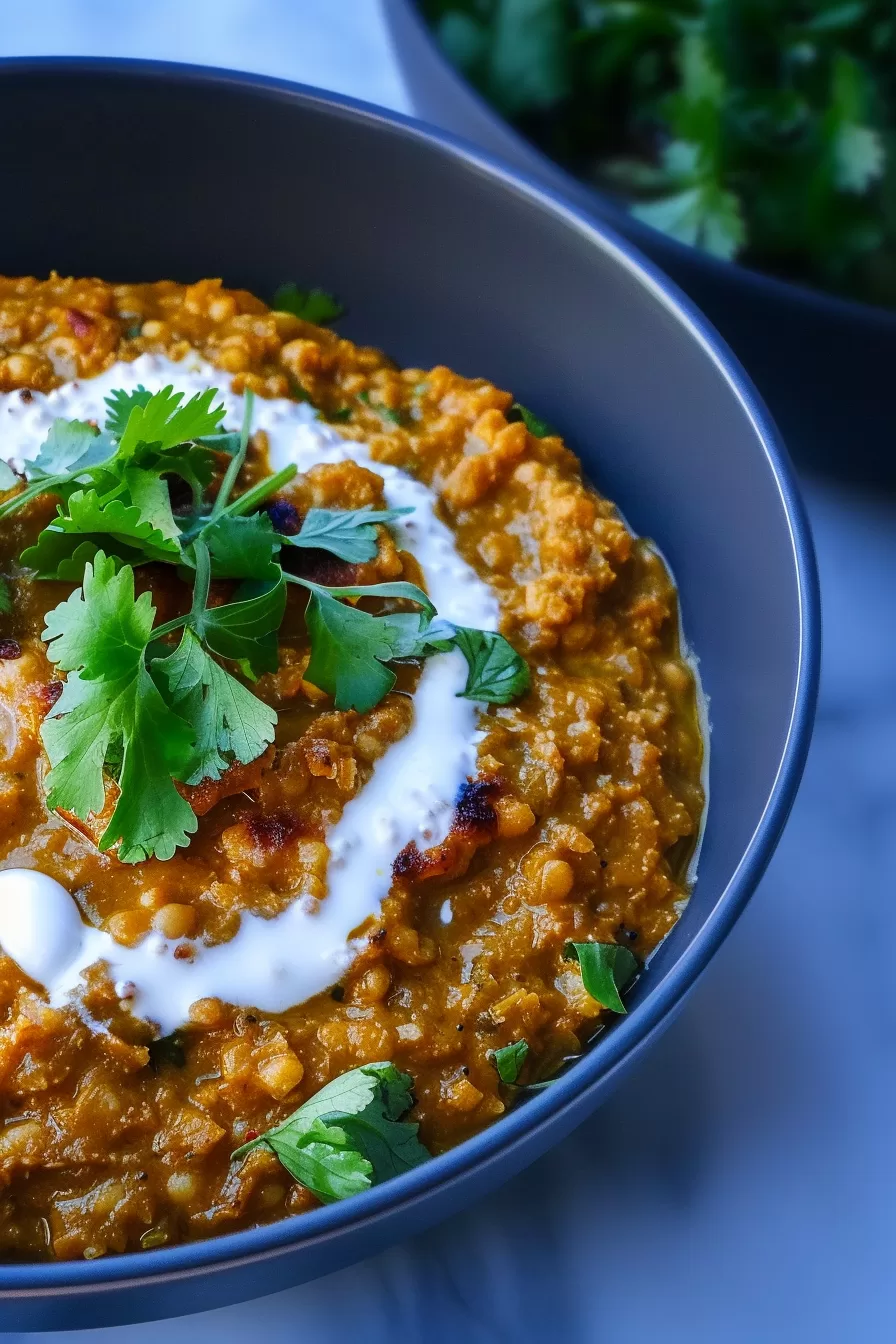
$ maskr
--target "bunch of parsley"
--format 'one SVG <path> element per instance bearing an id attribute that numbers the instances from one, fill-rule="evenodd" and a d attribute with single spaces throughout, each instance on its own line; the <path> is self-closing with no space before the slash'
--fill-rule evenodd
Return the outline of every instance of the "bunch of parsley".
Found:
<path id="1" fill-rule="evenodd" d="M 896 9 L 887 0 L 423 0 L 444 49 L 492 102 L 542 148 L 580 175 L 627 198 L 637 217 L 679 240 L 717 255 L 870 302 L 896 305 Z"/>
<path id="2" fill-rule="evenodd" d="M 295 536 L 278 533 L 262 505 L 297 473 L 293 465 L 234 495 L 249 445 L 252 396 L 248 393 L 242 432 L 225 434 L 215 388 L 184 401 L 169 387 L 155 393 L 142 388 L 110 395 L 105 426 L 57 419 L 35 459 L 25 463 L 23 477 L 0 463 L 0 522 L 44 494 L 58 499 L 57 513 L 21 555 L 19 564 L 36 577 L 80 585 L 44 619 L 49 658 L 67 675 L 62 695 L 43 724 L 42 737 L 52 767 L 45 781 L 48 806 L 82 819 L 105 814 L 108 786 L 114 782 L 114 807 L 98 842 L 102 851 L 115 846 L 122 862 L 170 858 L 197 828 L 196 816 L 179 787 L 217 779 L 233 764 L 249 764 L 273 742 L 277 715 L 244 684 L 279 666 L 278 638 L 289 583 L 307 590 L 306 625 L 312 648 L 306 678 L 333 697 L 337 708 L 367 711 L 396 684 L 392 663 L 457 648 L 468 661 L 466 697 L 502 704 L 527 690 L 527 664 L 501 635 L 455 626 L 439 618 L 425 591 L 407 582 L 328 588 L 292 574 L 279 562 L 284 547 L 323 549 L 350 563 L 369 561 L 378 553 L 377 525 L 389 525 L 402 511 L 310 509 Z M 146 564 L 174 566 L 190 610 L 159 625 L 150 591 L 136 595 L 135 572 Z M 360 599 L 399 600 L 415 608 L 373 613 L 354 604 Z M 232 600 L 208 602 L 212 579 L 231 582 Z M 190 502 L 174 508 L 179 494 Z"/>

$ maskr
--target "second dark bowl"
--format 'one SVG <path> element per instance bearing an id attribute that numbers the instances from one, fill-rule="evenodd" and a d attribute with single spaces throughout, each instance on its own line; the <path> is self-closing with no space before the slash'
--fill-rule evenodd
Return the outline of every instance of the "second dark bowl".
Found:
<path id="1" fill-rule="evenodd" d="M 709 316 L 746 367 L 772 411 L 798 464 L 874 487 L 896 490 L 895 417 L 888 393 L 896 363 L 896 313 L 844 300 L 766 276 L 690 248 L 639 222 L 608 197 L 577 180 L 535 148 L 494 112 L 442 55 L 413 0 L 386 0 L 386 12 L 399 61 L 418 116 L 474 142 L 557 192 L 625 236 L 667 272 Z"/>

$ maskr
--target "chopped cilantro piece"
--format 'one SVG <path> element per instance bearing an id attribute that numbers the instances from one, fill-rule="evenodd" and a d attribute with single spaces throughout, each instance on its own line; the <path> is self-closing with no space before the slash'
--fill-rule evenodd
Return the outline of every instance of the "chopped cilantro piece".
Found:
<path id="1" fill-rule="evenodd" d="M 630 983 L 638 969 L 638 962 L 629 949 L 614 943 L 608 944 L 593 942 L 578 943 L 568 942 L 564 949 L 564 956 L 569 960 L 575 959 L 579 962 L 584 987 L 590 996 L 602 1006 L 620 1014 L 625 1014 L 626 1010 L 619 993 Z"/>
<path id="2" fill-rule="evenodd" d="M 319 288 L 304 290 L 300 289 L 291 281 L 278 287 L 273 297 L 272 308 L 277 311 L 287 312 L 316 325 L 326 325 L 336 320 L 345 313 L 345 309 L 334 296 Z"/>
<path id="3" fill-rule="evenodd" d="M 554 433 L 548 422 L 539 418 L 525 406 L 518 402 L 514 402 L 511 408 L 511 415 L 507 418 L 521 420 L 525 425 L 527 430 L 537 438 L 543 438 Z"/>
<path id="4" fill-rule="evenodd" d="M 499 704 L 506 704 L 527 692 L 530 685 L 530 675 L 527 663 L 504 637 L 494 632 L 458 627 L 455 636 L 457 646 L 463 653 L 468 663 L 469 675 L 463 694 L 466 698 Z"/>
<path id="5" fill-rule="evenodd" d="M 0 493 L 8 491 L 17 487 L 20 483 L 20 478 L 5 460 L 0 459 Z"/>
<path id="6" fill-rule="evenodd" d="M 516 1084 L 520 1073 L 529 1053 L 528 1043 L 523 1039 L 512 1044 L 493 1050 L 491 1058 L 502 1082 L 509 1085 Z"/>
<path id="7" fill-rule="evenodd" d="M 407 508 L 380 510 L 366 509 L 338 511 L 313 507 L 307 514 L 299 532 L 286 538 L 288 544 L 302 548 L 312 547 L 325 550 L 350 563 L 361 563 L 374 559 L 377 553 L 377 539 L 376 524 L 387 524 L 414 510 Z"/>
<path id="8" fill-rule="evenodd" d="M 0 614 L 6 615 L 11 613 L 13 607 L 12 594 L 8 580 L 4 577 L 0 577 Z"/>
<path id="9" fill-rule="evenodd" d="M 293 1178 L 314 1192 L 325 1204 L 340 1200 L 420 1165 L 431 1156 L 418 1139 L 418 1125 L 402 1119 L 413 1104 L 412 1079 L 387 1062 L 362 1066 L 332 1081 L 294 1112 L 286 1121 L 238 1148 L 233 1154 L 233 1160 L 241 1160 L 256 1148 L 265 1147 L 273 1151 Z"/>

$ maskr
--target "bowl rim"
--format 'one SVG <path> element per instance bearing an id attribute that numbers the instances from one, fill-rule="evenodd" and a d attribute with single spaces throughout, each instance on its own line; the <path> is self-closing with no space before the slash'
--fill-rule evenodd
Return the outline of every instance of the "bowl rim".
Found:
<path id="1" fill-rule="evenodd" d="M 409 117 L 359 100 L 277 78 L 224 69 L 163 61 L 96 57 L 0 57 L 0 77 L 56 74 L 95 79 L 107 76 L 231 90 L 277 102 L 293 103 L 386 131 L 417 142 L 448 162 L 462 164 L 562 220 L 630 273 L 703 349 L 723 377 L 751 423 L 775 482 L 791 540 L 799 602 L 798 662 L 787 737 L 763 812 L 738 864 L 707 917 L 657 989 L 609 1030 L 557 1081 L 477 1135 L 411 1171 L 347 1200 L 258 1227 L 177 1245 L 89 1260 L 0 1264 L 0 1298 L 68 1296 L 179 1279 L 207 1271 L 231 1269 L 323 1243 L 344 1232 L 424 1201 L 432 1192 L 462 1182 L 475 1168 L 482 1172 L 581 1105 L 588 1093 L 595 1093 L 667 1019 L 697 979 L 733 925 L 765 869 L 792 806 L 808 751 L 817 693 L 820 659 L 820 598 L 811 533 L 791 463 L 759 395 L 723 340 L 680 289 L 631 245 L 539 183 L 459 139 Z"/>
<path id="2" fill-rule="evenodd" d="M 426 45 L 433 65 L 438 69 L 443 91 L 461 108 L 466 105 L 503 141 L 512 146 L 513 166 L 524 175 L 529 173 L 562 194 L 572 195 L 585 213 L 600 206 L 599 222 L 634 242 L 636 248 L 665 250 L 671 260 L 702 269 L 711 277 L 733 283 L 762 294 L 767 300 L 803 309 L 847 325 L 858 323 L 891 332 L 896 330 L 896 309 L 834 294 L 799 281 L 788 280 L 737 261 L 718 257 L 682 242 L 639 220 L 606 192 L 580 178 L 525 137 L 512 122 L 497 112 L 465 75 L 450 62 L 421 11 L 419 0 L 389 0 L 385 10 L 402 69 L 405 65 L 393 6 L 400 6 L 403 22 L 413 25 L 416 40 Z M 495 157 L 502 158 L 501 151 L 494 149 Z M 424 116 L 417 119 L 431 125 Z"/>

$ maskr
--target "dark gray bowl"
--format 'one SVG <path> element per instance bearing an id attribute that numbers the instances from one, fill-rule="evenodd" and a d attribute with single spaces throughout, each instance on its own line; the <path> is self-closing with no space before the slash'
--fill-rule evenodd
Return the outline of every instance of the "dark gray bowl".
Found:
<path id="1" fill-rule="evenodd" d="M 418 115 L 486 149 L 626 237 L 667 272 L 706 313 L 742 361 L 770 407 L 798 464 L 866 485 L 896 490 L 895 417 L 888 393 L 896 360 L 896 312 L 836 298 L 723 261 L 684 245 L 633 218 L 612 199 L 575 179 L 504 122 L 454 69 L 438 49 L 413 0 L 386 0 L 385 8 L 398 58 Z"/>
<path id="2" fill-rule="evenodd" d="M 476 1138 L 389 1184 L 299 1218 L 201 1243 L 87 1262 L 0 1266 L 3 1330 L 87 1327 L 196 1311 L 284 1288 L 372 1253 L 473 1201 L 516 1172 L 582 1120 L 671 1016 L 734 922 L 770 858 L 796 791 L 810 735 L 819 658 L 817 587 L 810 538 L 785 454 L 754 391 L 718 337 L 674 287 L 622 243 L 545 192 L 445 137 L 374 108 L 258 77 L 161 64 L 117 61 L 24 60 L 0 62 L 0 123 L 16 130 L 0 139 L 0 177 L 14 187 L 0 216 L 0 269 L 10 273 L 75 272 L 125 279 L 218 277 L 267 295 L 285 277 L 327 286 L 349 302 L 348 336 L 383 345 L 405 364 L 445 362 L 466 373 L 487 375 L 553 421 L 579 451 L 593 479 L 619 503 L 634 526 L 659 541 L 679 580 L 685 627 L 699 656 L 713 724 L 709 818 L 696 892 L 677 926 L 631 995 L 630 1011 L 564 1077 Z"/>

